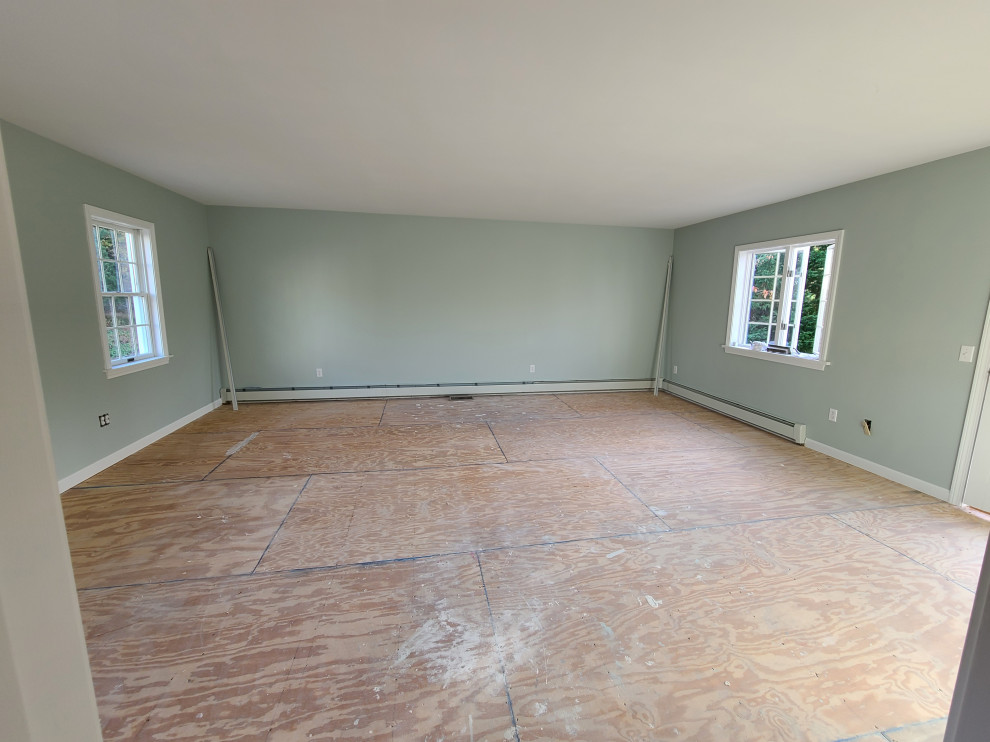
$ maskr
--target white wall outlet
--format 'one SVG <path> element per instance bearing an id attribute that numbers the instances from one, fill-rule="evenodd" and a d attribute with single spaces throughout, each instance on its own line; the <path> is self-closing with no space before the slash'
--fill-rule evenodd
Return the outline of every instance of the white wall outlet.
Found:
<path id="1" fill-rule="evenodd" d="M 673 374 L 677 374 L 678 373 L 678 369 L 677 365 L 674 365 L 673 368 Z"/>
<path id="2" fill-rule="evenodd" d="M 110 425 L 110 417 L 109 413 L 103 413 L 98 416 L 99 424 L 100 428 L 106 427 Z"/>
<path id="3" fill-rule="evenodd" d="M 837 409 L 831 408 L 830 407 L 828 415 L 828 420 L 831 422 L 837 422 Z"/>
<path id="4" fill-rule="evenodd" d="M 975 351 L 975 346 L 961 346 L 959 357 L 960 362 L 972 363 L 974 361 Z"/>
<path id="5" fill-rule="evenodd" d="M 318 378 L 322 378 L 323 376 L 323 369 L 321 368 L 317 368 L 316 371 L 316 377 Z"/>
<path id="6" fill-rule="evenodd" d="M 531 364 L 529 368 L 529 372 L 531 373 L 535 373 L 536 369 L 536 368 L 535 364 Z"/>

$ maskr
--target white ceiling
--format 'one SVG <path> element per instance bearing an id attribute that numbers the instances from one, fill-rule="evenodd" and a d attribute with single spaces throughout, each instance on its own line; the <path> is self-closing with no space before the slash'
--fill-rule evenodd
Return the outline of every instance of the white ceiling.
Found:
<path id="1" fill-rule="evenodd" d="M 679 226 L 990 145 L 990 2 L 983 0 L 281 0 L 3 0 L 0 4 L 0 117 L 208 204 L 242 205 L 660 227 Z"/>

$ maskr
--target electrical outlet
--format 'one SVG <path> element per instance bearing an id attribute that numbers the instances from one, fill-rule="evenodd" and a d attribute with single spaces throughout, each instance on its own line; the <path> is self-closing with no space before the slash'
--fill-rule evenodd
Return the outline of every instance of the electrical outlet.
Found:
<path id="1" fill-rule="evenodd" d="M 831 408 L 830 407 L 828 415 L 828 420 L 831 422 L 837 422 L 837 409 Z"/>
<path id="2" fill-rule="evenodd" d="M 536 369 L 536 368 L 535 364 L 531 364 L 529 368 L 530 373 L 535 373 Z"/>
<path id="3" fill-rule="evenodd" d="M 677 374 L 678 372 L 678 367 L 679 366 L 675 365 L 673 367 L 673 374 Z"/>
<path id="4" fill-rule="evenodd" d="M 109 413 L 103 413 L 98 416 L 99 424 L 100 428 L 106 427 L 110 425 L 110 417 Z"/>
<path id="5" fill-rule="evenodd" d="M 958 360 L 961 362 L 972 363 L 974 360 L 975 350 L 975 346 L 961 346 L 960 352 Z"/>
<path id="6" fill-rule="evenodd" d="M 861 424 L 865 435 L 870 436 L 872 433 L 872 420 L 868 419 L 864 419 Z"/>
<path id="7" fill-rule="evenodd" d="M 323 369 L 321 368 L 317 368 L 316 371 L 316 377 L 318 378 L 322 378 L 323 376 Z"/>

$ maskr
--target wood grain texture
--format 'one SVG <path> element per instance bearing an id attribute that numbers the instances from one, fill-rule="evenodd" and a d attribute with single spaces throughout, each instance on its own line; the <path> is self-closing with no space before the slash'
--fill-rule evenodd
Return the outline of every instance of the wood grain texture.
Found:
<path id="1" fill-rule="evenodd" d="M 260 565 L 260 571 L 367 562 L 496 547 L 562 541 L 571 539 L 665 530 L 664 524 L 593 460 L 457 467 L 409 472 L 387 472 L 314 476 Z"/>
<path id="2" fill-rule="evenodd" d="M 164 439 L 65 495 L 64 505 L 102 720 L 107 740 L 515 740 L 500 668 L 505 657 L 521 742 L 546 739 L 828 742 L 854 736 L 863 741 L 930 742 L 944 722 L 978 570 L 989 525 L 876 476 L 672 398 L 635 394 L 567 395 L 567 415 L 550 399 L 500 397 L 469 408 L 396 404 L 391 421 L 411 424 L 377 426 L 384 402 L 244 406 L 245 417 L 221 414 Z M 494 639 L 478 563 L 468 554 L 423 558 L 423 554 L 479 549 L 499 635 Z M 242 577 L 262 554 L 273 532 L 277 536 L 257 571 Z M 489 424 L 509 454 L 520 459 L 507 464 Z M 463 423 L 464 415 L 482 414 L 486 423 Z M 228 458 L 228 451 L 257 431 L 257 436 Z M 371 560 L 374 566 L 322 567 Z M 295 492 L 314 474 L 294 507 Z"/>
<path id="3" fill-rule="evenodd" d="M 97 474 L 78 486 L 83 487 L 180 481 L 193 481 L 202 479 L 227 458 L 229 450 L 244 440 L 245 436 L 242 432 L 222 432 L 199 434 L 189 434 L 180 431 L 167 436 Z"/>
<path id="4" fill-rule="evenodd" d="M 478 567 L 472 556 L 305 574 L 216 579 L 177 584 L 85 591 L 80 598 L 105 740 L 316 740 L 467 739 L 500 741 L 513 738 L 503 678 L 499 668 Z"/>
<path id="5" fill-rule="evenodd" d="M 244 573 L 253 570 L 307 480 L 303 476 L 228 483 L 199 482 L 187 484 L 124 486 L 70 491 L 61 499 L 77 586 L 82 588 Z"/>
<path id="6" fill-rule="evenodd" d="M 370 426 L 378 426 L 385 404 L 385 400 L 341 400 L 333 401 L 255 403 L 240 403 L 237 412 L 226 404 L 182 428 L 182 433 L 226 431 L 238 431 L 251 432 L 265 430 Z"/>
<path id="7" fill-rule="evenodd" d="M 617 392 L 563 393 L 558 395 L 559 399 L 583 416 L 587 417 L 620 414 L 695 411 L 703 409 L 693 404 L 662 391 L 654 398 L 652 391 L 633 391 L 631 392 Z"/>
<path id="8" fill-rule="evenodd" d="M 210 479 L 221 479 L 326 472 L 386 470 L 501 462 L 506 461 L 488 427 L 484 424 L 460 425 L 455 424 L 340 428 L 322 430 L 264 431 L 226 461 L 210 475 Z"/>
<path id="9" fill-rule="evenodd" d="M 826 742 L 946 715 L 973 595 L 827 516 L 485 553 L 482 562 L 499 643 L 503 650 L 521 740 L 702 740 Z"/>
<path id="10" fill-rule="evenodd" d="M 651 453 L 659 451 L 689 450 L 739 447 L 734 442 L 671 413 L 658 412 L 651 414 L 631 414 L 574 419 L 547 420 L 518 423 L 508 422 L 492 423 L 492 429 L 506 457 L 511 461 L 606 456 L 627 453 Z"/>
<path id="11" fill-rule="evenodd" d="M 382 420 L 383 425 L 403 425 L 427 423 L 474 423 L 501 420 L 519 421 L 533 419 L 571 417 L 576 417 L 577 413 L 554 395 L 546 394 L 528 394 L 524 395 L 479 396 L 469 400 L 451 400 L 447 397 L 399 399 L 389 399 Z"/>
<path id="12" fill-rule="evenodd" d="M 842 513 L 836 514 L 836 518 L 873 537 L 904 555 L 975 591 L 982 564 L 982 558 L 990 531 L 990 522 L 976 517 L 948 504 L 931 500 L 923 506 L 885 510 Z"/>
<path id="13" fill-rule="evenodd" d="M 933 503 L 934 499 L 911 489 L 793 444 L 784 448 L 741 448 L 699 452 L 676 451 L 661 455 L 603 457 L 602 463 L 674 529 L 862 509 Z"/>

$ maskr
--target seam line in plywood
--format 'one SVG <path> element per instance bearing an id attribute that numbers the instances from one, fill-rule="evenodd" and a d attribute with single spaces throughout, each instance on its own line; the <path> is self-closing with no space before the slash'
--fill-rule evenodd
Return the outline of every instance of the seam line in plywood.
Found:
<path id="1" fill-rule="evenodd" d="M 508 677 L 501 644 L 499 640 L 493 612 L 491 606 L 479 552 L 475 551 L 474 555 L 478 568 L 490 620 L 490 624 L 504 684 L 505 693 L 516 742 L 520 742 L 519 730 L 513 706 Z"/>
<path id="2" fill-rule="evenodd" d="M 883 541 L 869 533 L 851 524 L 847 523 L 839 518 L 837 513 L 829 513 L 829 517 L 831 517 L 839 523 L 846 526 L 923 568 L 947 581 L 952 583 L 972 594 L 976 594 L 974 590 L 938 571 L 932 567 L 906 554 L 895 547 Z"/>
<path id="3" fill-rule="evenodd" d="M 617 476 L 601 461 L 599 457 L 595 457 L 595 461 L 621 486 L 633 497 L 639 502 L 656 518 L 666 527 L 672 530 L 669 524 L 658 514 L 636 493 Z"/>
<path id="4" fill-rule="evenodd" d="M 146 586 L 164 585 L 179 583 L 254 577 L 261 578 L 272 576 L 335 570 L 349 568 L 364 568 L 399 563 L 468 555 L 492 553 L 509 550 L 538 548 L 617 539 L 653 536 L 669 536 L 697 531 L 820 517 L 833 517 L 840 513 L 913 507 L 920 507 L 914 504 L 868 508 L 775 517 L 755 520 L 666 529 L 603 535 L 560 540 L 479 548 L 370 561 L 328 565 L 319 565 L 261 572 L 246 572 L 227 575 L 217 575 L 154 581 L 91 586 L 80 588 L 79 592 Z"/>
<path id="5" fill-rule="evenodd" d="M 310 475 L 306 480 L 282 519 L 262 553 L 251 572 L 252 575 L 255 574 L 284 525 L 292 511 L 311 481 L 313 475 Z"/>
<path id="6" fill-rule="evenodd" d="M 505 464 L 509 462 L 508 458 L 504 452 L 492 425 L 492 421 L 487 421 L 487 426 L 501 454 L 505 460 Z"/>

